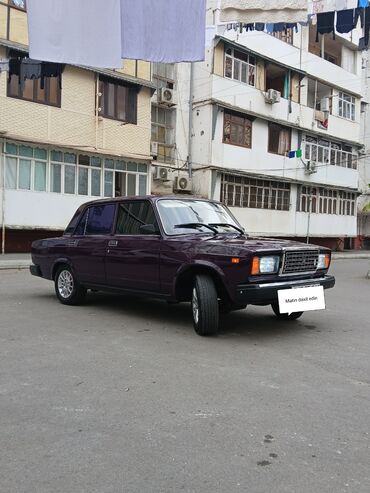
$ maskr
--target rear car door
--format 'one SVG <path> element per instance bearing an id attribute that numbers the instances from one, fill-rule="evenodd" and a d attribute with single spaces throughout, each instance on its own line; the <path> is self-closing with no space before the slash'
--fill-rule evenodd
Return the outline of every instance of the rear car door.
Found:
<path id="1" fill-rule="evenodd" d="M 160 288 L 159 275 L 159 265 L 161 237 L 153 205 L 149 200 L 127 200 L 118 204 L 117 219 L 115 234 L 109 242 L 106 258 L 106 281 L 107 285 L 124 289 L 158 293 Z M 152 225 L 152 232 L 144 231 L 141 226 Z"/>
<path id="2" fill-rule="evenodd" d="M 67 245 L 68 255 L 73 265 L 76 275 L 81 283 L 92 284 L 105 284 L 105 257 L 113 226 L 115 214 L 116 205 L 112 203 L 104 204 L 93 205 L 87 208 L 82 217 L 75 231 L 75 234 L 68 240 Z"/>

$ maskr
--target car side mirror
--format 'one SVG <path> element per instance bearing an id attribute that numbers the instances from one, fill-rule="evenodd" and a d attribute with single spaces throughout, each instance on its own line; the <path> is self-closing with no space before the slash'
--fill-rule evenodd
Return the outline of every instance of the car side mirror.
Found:
<path id="1" fill-rule="evenodd" d="M 153 224 L 147 224 L 140 226 L 139 230 L 140 232 L 140 234 L 149 234 L 147 235 L 157 234 L 158 232 Z"/>

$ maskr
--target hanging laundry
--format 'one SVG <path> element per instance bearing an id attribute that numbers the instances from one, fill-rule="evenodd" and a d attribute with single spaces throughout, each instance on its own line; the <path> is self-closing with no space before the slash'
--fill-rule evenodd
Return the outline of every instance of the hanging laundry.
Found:
<path id="1" fill-rule="evenodd" d="M 41 83 L 41 89 L 44 89 L 45 78 L 51 78 L 55 77 L 59 79 L 58 80 L 59 88 L 62 89 L 62 74 L 64 70 L 65 66 L 64 64 L 46 62 L 42 64 Z"/>
<path id="2" fill-rule="evenodd" d="M 268 2 L 265 0 L 221 0 L 221 6 L 220 21 L 225 22 L 237 21 L 249 23 L 250 22 L 266 23 L 279 22 L 294 22 L 305 21 L 307 17 L 307 0 L 269 0 Z"/>
<path id="3" fill-rule="evenodd" d="M 291 159 L 296 157 L 296 151 L 289 151 L 288 154 L 288 158 Z"/>
<path id="4" fill-rule="evenodd" d="M 317 14 L 317 27 L 316 42 L 320 41 L 319 40 L 319 34 L 324 34 L 333 33 L 333 39 L 335 39 L 335 30 L 334 26 L 335 12 L 327 12 L 323 13 Z"/>
<path id="5" fill-rule="evenodd" d="M 285 25 L 285 32 L 288 29 L 295 29 L 295 32 L 298 33 L 298 24 L 296 23 L 288 23 L 286 24 Z"/>
<path id="6" fill-rule="evenodd" d="M 346 10 L 338 11 L 337 14 L 337 19 L 336 28 L 337 32 L 342 33 L 348 33 L 352 31 L 355 27 L 355 10 L 351 9 L 350 10 Z"/>
<path id="7" fill-rule="evenodd" d="M 365 8 L 369 6 L 369 0 L 359 0 L 358 3 L 358 7 L 363 8 Z"/>
<path id="8" fill-rule="evenodd" d="M 246 32 L 250 31 L 254 31 L 255 29 L 255 24 L 253 23 L 249 23 L 247 24 L 243 24 L 243 28 L 247 31 Z"/>
<path id="9" fill-rule="evenodd" d="M 9 72 L 9 59 L 0 59 L 0 73 L 5 72 Z"/>
<path id="10" fill-rule="evenodd" d="M 10 83 L 12 75 L 18 76 L 19 78 L 20 74 L 20 70 L 21 60 L 18 58 L 10 58 L 9 62 L 9 66 L 8 79 L 9 83 Z"/>
<path id="11" fill-rule="evenodd" d="M 302 158 L 302 149 L 298 149 L 296 152 L 296 157 L 298 158 Z"/>
<path id="12" fill-rule="evenodd" d="M 121 0 L 122 48 L 122 58 L 148 60 L 146 61 L 167 63 L 200 61 L 205 59 L 205 34 L 206 12 L 206 0 L 134 0 Z"/>
<path id="13" fill-rule="evenodd" d="M 275 23 L 273 28 L 273 32 L 281 32 L 285 30 L 286 28 L 286 24 L 284 23 Z"/>
<path id="14" fill-rule="evenodd" d="M 30 58 L 54 62 L 110 68 L 122 68 L 121 51 L 121 39 L 120 0 L 90 0 L 86 2 L 71 0 L 27 0 Z"/>
<path id="15" fill-rule="evenodd" d="M 357 7 L 358 0 L 308 0 L 308 15 L 310 15 L 327 12 L 337 11 L 344 10 L 353 9 Z"/>
<path id="16" fill-rule="evenodd" d="M 258 31 L 264 31 L 265 29 L 265 24 L 263 23 L 255 23 L 255 30 Z"/>
<path id="17" fill-rule="evenodd" d="M 25 82 L 27 80 L 34 80 L 41 79 L 42 73 L 42 63 L 38 60 L 27 58 L 23 58 L 20 65 L 20 74 L 19 81 L 21 88 L 21 92 L 23 93 Z"/>
<path id="18" fill-rule="evenodd" d="M 267 33 L 271 33 L 274 32 L 274 24 L 270 23 L 267 23 L 266 26 L 266 31 Z"/>

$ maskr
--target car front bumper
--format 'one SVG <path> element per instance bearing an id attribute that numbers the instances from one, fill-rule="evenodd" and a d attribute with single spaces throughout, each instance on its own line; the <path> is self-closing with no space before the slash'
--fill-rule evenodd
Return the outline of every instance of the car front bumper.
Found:
<path id="1" fill-rule="evenodd" d="M 335 278 L 332 276 L 324 276 L 319 278 L 300 280 L 287 280 L 269 283 L 261 283 L 241 285 L 237 286 L 236 298 L 236 302 L 242 304 L 270 304 L 276 302 L 278 298 L 278 290 L 300 288 L 311 286 L 323 286 L 325 290 L 334 287 L 335 283 Z"/>
<path id="2" fill-rule="evenodd" d="M 31 264 L 30 267 L 30 273 L 34 276 L 38 277 L 42 277 L 42 273 L 40 267 L 37 265 Z"/>

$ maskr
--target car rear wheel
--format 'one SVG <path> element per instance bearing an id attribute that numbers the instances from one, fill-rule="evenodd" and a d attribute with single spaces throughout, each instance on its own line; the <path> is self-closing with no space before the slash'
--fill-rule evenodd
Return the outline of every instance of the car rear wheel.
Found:
<path id="1" fill-rule="evenodd" d="M 271 305 L 274 312 L 277 318 L 281 320 L 295 320 L 299 318 L 303 315 L 304 312 L 294 312 L 289 314 L 287 313 L 280 313 L 279 307 L 278 303 L 275 303 Z"/>
<path id="2" fill-rule="evenodd" d="M 203 274 L 196 276 L 192 294 L 192 300 L 191 302 L 194 328 L 196 333 L 201 336 L 210 336 L 217 333 L 219 322 L 219 312 L 217 291 L 214 283 L 211 277 Z"/>
<path id="3" fill-rule="evenodd" d="M 58 269 L 55 278 L 55 288 L 56 294 L 59 300 L 62 304 L 71 305 L 77 305 L 83 302 L 85 298 L 87 290 L 79 283 L 69 266 L 63 266 Z"/>

